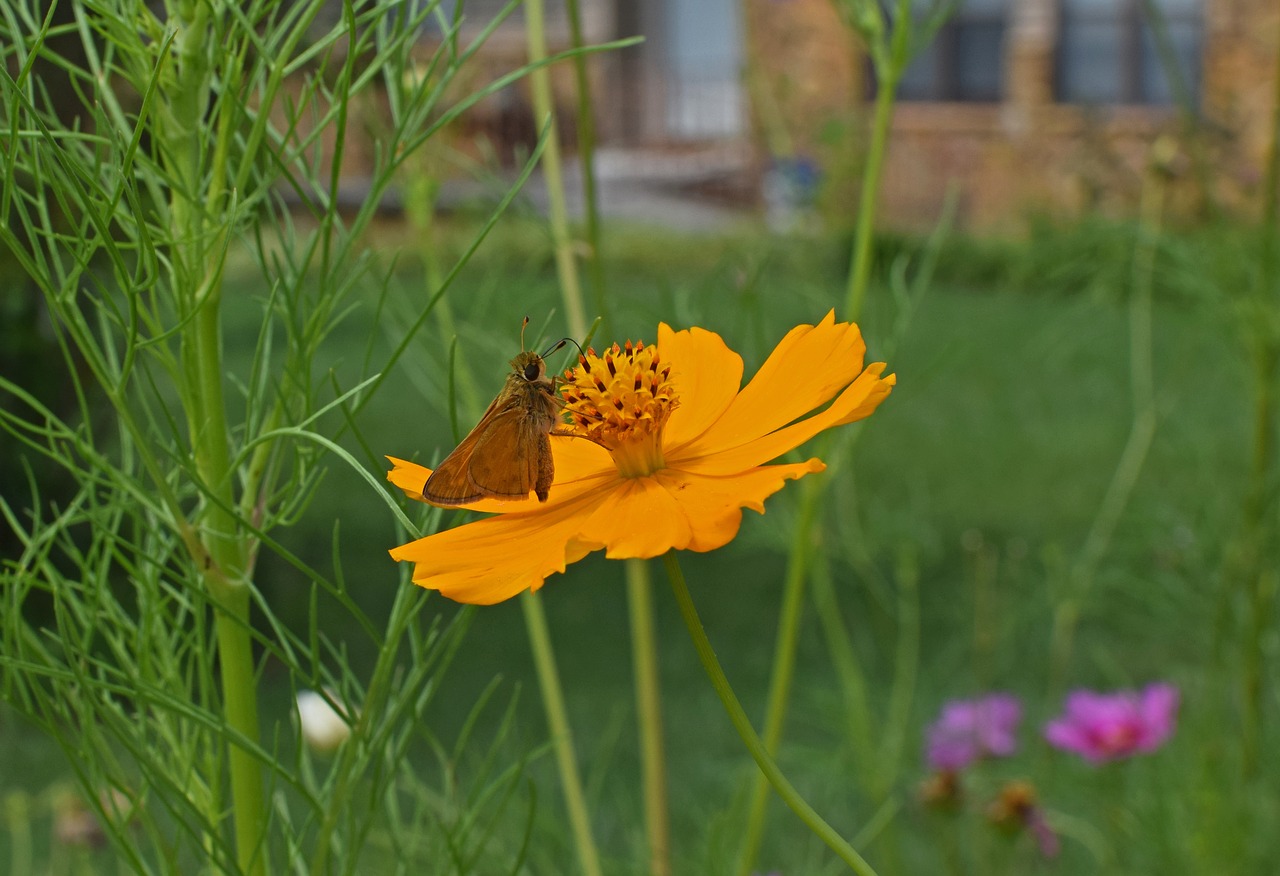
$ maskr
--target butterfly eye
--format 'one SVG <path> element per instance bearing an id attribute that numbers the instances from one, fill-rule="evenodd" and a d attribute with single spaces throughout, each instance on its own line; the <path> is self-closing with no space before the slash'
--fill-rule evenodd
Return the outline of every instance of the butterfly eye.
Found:
<path id="1" fill-rule="evenodd" d="M 524 378 L 529 382 L 535 382 L 540 378 L 542 370 L 542 363 L 535 361 L 526 365 L 523 372 Z"/>

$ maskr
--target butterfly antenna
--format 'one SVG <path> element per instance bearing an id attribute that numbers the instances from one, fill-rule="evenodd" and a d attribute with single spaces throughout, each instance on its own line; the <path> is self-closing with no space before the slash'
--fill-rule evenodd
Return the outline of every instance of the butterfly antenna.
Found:
<path id="1" fill-rule="evenodd" d="M 564 337 L 557 342 L 543 354 L 544 358 L 557 351 L 567 344 L 571 344 L 578 349 L 580 356 L 585 356 L 583 349 L 577 341 L 568 337 Z"/>
<path id="2" fill-rule="evenodd" d="M 525 316 L 522 321 L 521 334 L 521 351 L 525 351 L 525 345 L 524 340 L 525 330 L 530 321 L 530 316 Z"/>

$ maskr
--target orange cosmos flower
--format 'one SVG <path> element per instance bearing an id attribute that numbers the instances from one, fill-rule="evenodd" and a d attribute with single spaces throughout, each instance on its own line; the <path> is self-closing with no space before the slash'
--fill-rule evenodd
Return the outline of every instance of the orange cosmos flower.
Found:
<path id="1" fill-rule="evenodd" d="M 591 440 L 552 435 L 555 480 L 547 502 L 480 500 L 466 507 L 496 515 L 423 538 L 390 551 L 395 560 L 414 562 L 413 582 L 463 603 L 493 604 L 542 585 L 545 579 L 593 551 L 604 549 L 608 558 L 652 558 L 674 548 L 706 552 L 726 544 L 738 533 L 744 506 L 763 514 L 763 502 L 786 482 L 826 468 L 818 458 L 795 464 L 764 465 L 826 429 L 870 416 L 896 382 L 894 375 L 883 376 L 884 362 L 863 367 L 865 347 L 857 325 L 835 322 L 833 311 L 817 326 L 799 325 L 785 336 L 750 382 L 742 388 L 743 361 L 715 333 L 697 328 L 678 332 L 661 323 L 656 346 L 630 345 L 584 356 L 561 390 L 576 432 Z M 389 456 L 394 466 L 387 479 L 419 501 L 430 469 Z M 811 412 L 834 398 L 824 410 Z"/>

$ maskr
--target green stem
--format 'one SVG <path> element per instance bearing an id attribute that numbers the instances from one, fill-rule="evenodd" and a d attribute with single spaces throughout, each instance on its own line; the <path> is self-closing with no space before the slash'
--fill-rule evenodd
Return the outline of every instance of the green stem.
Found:
<path id="1" fill-rule="evenodd" d="M 529 591 L 521 600 L 533 650 L 543 698 L 580 863 L 585 876 L 600 876 L 600 865 L 592 834 L 556 664 L 539 595 Z M 545 66 L 538 66 L 529 74 L 535 115 L 541 124 L 548 125 L 541 163 L 548 194 L 549 216 L 556 266 L 570 334 L 581 338 L 587 333 L 587 323 L 568 226 L 561 157 L 549 73 Z M 525 0 L 526 32 L 529 62 L 536 65 L 547 57 L 543 0 Z"/>
<path id="2" fill-rule="evenodd" d="M 535 592 L 527 592 L 520 598 L 529 635 L 550 733 L 580 864 L 585 876 L 602 876 L 599 859 L 592 835 L 570 727 L 567 716 L 553 649 L 540 595 Z"/>
<path id="3" fill-rule="evenodd" d="M 604 320 L 596 330 L 606 338 L 610 336 L 608 321 L 605 279 L 601 246 L 601 229 L 594 163 L 596 136 L 590 86 L 585 53 L 579 51 L 573 58 L 577 97 L 576 117 L 578 154 L 583 185 L 587 262 L 597 314 Z M 584 46 L 579 0 L 566 0 L 566 11 L 569 23 L 572 49 L 579 50 Z"/>
<path id="4" fill-rule="evenodd" d="M 216 279 L 198 303 L 193 335 L 199 390 L 195 397 L 199 405 L 195 418 L 199 428 L 193 439 L 196 467 L 205 486 L 218 499 L 207 501 L 201 516 L 201 536 L 207 550 L 206 568 L 199 570 L 218 610 L 215 614 L 225 715 L 229 727 L 250 741 L 259 739 L 256 693 L 256 678 L 251 641 L 249 583 L 246 576 L 250 551 L 249 539 L 233 512 L 232 475 L 225 400 L 222 386 L 221 330 Z M 267 821 L 261 767 L 249 751 L 233 743 L 229 747 L 232 805 L 238 864 L 246 873 L 265 874 L 266 864 L 262 851 Z"/>
<path id="5" fill-rule="evenodd" d="M 631 626 L 639 740 L 641 753 L 644 806 L 649 852 L 650 873 L 654 876 L 670 876 L 671 872 L 667 783 L 662 716 L 651 581 L 647 561 L 633 559 L 626 562 L 627 591 Z"/>
<path id="6" fill-rule="evenodd" d="M 554 247 L 554 254 L 570 335 L 584 337 L 588 328 L 568 226 L 567 211 L 563 183 L 562 163 L 549 72 L 545 65 L 536 67 L 529 75 L 534 111 L 538 122 L 549 126 L 542 164 L 548 195 L 549 217 Z M 526 34 L 530 64 L 537 64 L 546 58 L 543 0 L 525 0 Z"/>
<path id="7" fill-rule="evenodd" d="M 859 207 L 846 292 L 846 318 L 853 322 L 859 318 L 865 298 L 870 272 L 872 234 L 875 221 L 876 204 L 894 103 L 892 90 L 882 82 L 877 94 L 872 135 L 859 196 Z"/>
<path id="8" fill-rule="evenodd" d="M 794 672 L 799 627 L 802 616 L 809 557 L 813 548 L 814 524 L 823 489 L 821 479 L 806 479 L 802 484 L 799 515 L 794 532 L 777 631 L 773 665 L 767 704 L 763 740 L 766 749 L 771 756 L 776 756 L 780 746 Z M 763 833 L 769 785 L 765 775 L 759 772 L 755 778 L 750 797 L 745 831 L 737 869 L 739 876 L 748 876 L 754 869 Z"/>
<path id="9" fill-rule="evenodd" d="M 1264 705 L 1265 639 L 1270 627 L 1278 580 L 1269 558 L 1274 544 L 1274 510 L 1276 502 L 1275 462 L 1277 407 L 1280 398 L 1275 391 L 1277 368 L 1280 364 L 1280 340 L 1276 337 L 1273 320 L 1258 319 L 1254 365 L 1253 486 L 1244 504 L 1244 545 L 1241 567 L 1248 592 L 1249 618 L 1244 645 L 1242 683 L 1242 762 L 1245 776 L 1258 774 Z M 1277 257 L 1277 232 L 1280 227 L 1280 192 L 1276 191 L 1280 173 L 1280 68 L 1273 79 L 1273 100 L 1270 141 L 1268 145 L 1261 236 L 1261 286 L 1258 297 L 1259 312 L 1268 315 L 1274 312 L 1280 269 Z"/>
<path id="10" fill-rule="evenodd" d="M 1266 561 L 1268 544 L 1271 539 L 1267 518 L 1275 487 L 1272 469 L 1275 441 L 1275 376 L 1280 353 L 1271 337 L 1263 336 L 1257 340 L 1258 348 L 1255 352 L 1253 452 L 1252 456 L 1253 484 L 1245 503 L 1241 570 L 1248 599 L 1248 621 L 1244 638 L 1241 686 L 1242 705 L 1241 736 L 1243 773 L 1249 778 L 1257 775 L 1259 763 L 1264 707 L 1265 639 L 1271 627 L 1270 619 L 1277 586 L 1276 574 Z"/>
<path id="11" fill-rule="evenodd" d="M 909 3 L 899 0 L 890 45 L 886 48 L 881 46 L 873 50 L 878 84 L 870 143 L 863 171 L 855 233 L 847 284 L 845 318 L 852 322 L 859 320 L 870 276 L 872 236 L 876 221 L 876 212 L 898 84 L 907 62 L 908 38 L 912 29 Z"/>
<path id="12" fill-rule="evenodd" d="M 33 863 L 32 836 L 31 799 L 25 792 L 15 790 L 7 793 L 5 801 L 6 819 L 9 837 L 11 873 L 28 873 L 35 872 Z"/>
<path id="13" fill-rule="evenodd" d="M 229 729 L 254 742 L 259 738 L 256 678 L 251 638 L 248 563 L 251 554 L 250 537 L 240 526 L 235 507 L 227 410 L 224 393 L 220 312 L 224 229 L 211 217 L 224 208 L 231 124 L 226 104 L 218 115 L 218 133 L 205 182 L 206 118 L 213 74 L 211 45 L 216 28 L 211 5 L 200 3 L 177 6 L 182 32 L 177 42 L 174 76 L 167 80 L 167 114 L 159 132 L 162 152 L 174 177 L 170 207 L 175 291 L 183 312 L 194 314 L 183 336 L 183 358 L 189 367 L 186 403 L 195 467 L 209 496 L 200 511 L 197 571 L 214 604 L 224 712 Z M 228 742 L 231 803 L 238 865 L 243 872 L 257 876 L 268 872 L 264 850 L 267 819 L 261 767 L 249 750 Z"/>
<path id="14" fill-rule="evenodd" d="M 853 638 L 845 624 L 840 605 L 836 598 L 830 566 L 826 558 L 818 556 L 814 565 L 813 578 L 813 597 L 815 612 L 821 623 L 828 650 L 839 681 L 846 712 L 848 731 L 852 749 L 856 752 L 869 753 L 873 750 L 872 716 L 868 699 L 866 675 L 853 645 Z M 863 773 L 863 785 L 872 791 L 874 797 L 889 791 L 882 780 L 885 771 L 882 764 L 867 761 L 860 765 Z"/>
<path id="15" fill-rule="evenodd" d="M 819 816 L 782 773 L 756 733 L 731 687 L 709 641 L 690 594 L 675 552 L 670 550 L 663 559 L 677 603 L 700 660 L 731 721 L 752 757 L 780 797 L 805 824 L 855 872 L 863 876 L 874 876 L 875 871 L 834 828 Z"/>
<path id="16" fill-rule="evenodd" d="M 743 70 L 743 79 L 753 115 L 762 135 L 770 158 L 789 158 L 795 155 L 794 139 L 789 131 L 776 94 L 759 60 L 762 36 L 767 41 L 769 35 L 760 33 L 754 22 L 750 3 L 742 2 L 739 15 L 744 33 L 743 42 L 746 54 Z"/>
<path id="17" fill-rule="evenodd" d="M 1154 393 L 1151 301 L 1156 247 L 1161 230 L 1165 186 L 1161 176 L 1155 171 L 1148 173 L 1142 196 L 1140 234 L 1134 256 L 1130 305 L 1130 380 L 1134 407 L 1130 432 L 1110 483 L 1084 542 L 1079 558 L 1071 570 L 1070 594 L 1056 608 L 1050 643 L 1052 692 L 1060 692 L 1066 684 L 1080 610 L 1091 590 L 1097 568 L 1105 554 L 1120 517 L 1135 487 L 1158 426 Z"/>
<path id="18" fill-rule="evenodd" d="M 1265 280 L 1274 281 L 1276 232 L 1280 221 L 1280 65 L 1274 69 L 1272 82 L 1273 98 L 1270 132 L 1265 169 L 1265 178 L 1263 188 L 1263 227 Z M 1280 48 L 1280 34 L 1278 34 L 1278 48 Z"/>
<path id="19" fill-rule="evenodd" d="M 254 662 L 249 625 L 249 592 L 246 586 L 218 598 L 215 620 L 219 654 L 225 717 L 229 726 L 250 740 L 256 740 L 259 734 Z M 250 752 L 233 743 L 229 751 L 230 778 L 238 864 L 244 873 L 264 874 L 268 871 L 263 847 L 267 823 L 260 765 Z"/>

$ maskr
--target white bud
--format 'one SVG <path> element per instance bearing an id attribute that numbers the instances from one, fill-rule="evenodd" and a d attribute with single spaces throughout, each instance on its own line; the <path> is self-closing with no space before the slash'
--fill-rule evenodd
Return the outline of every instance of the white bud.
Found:
<path id="1" fill-rule="evenodd" d="M 314 691 L 305 689 L 298 692 L 296 699 L 298 712 L 303 736 L 309 746 L 315 751 L 322 753 L 331 753 L 350 735 L 350 726 L 340 713 L 320 694 Z"/>

